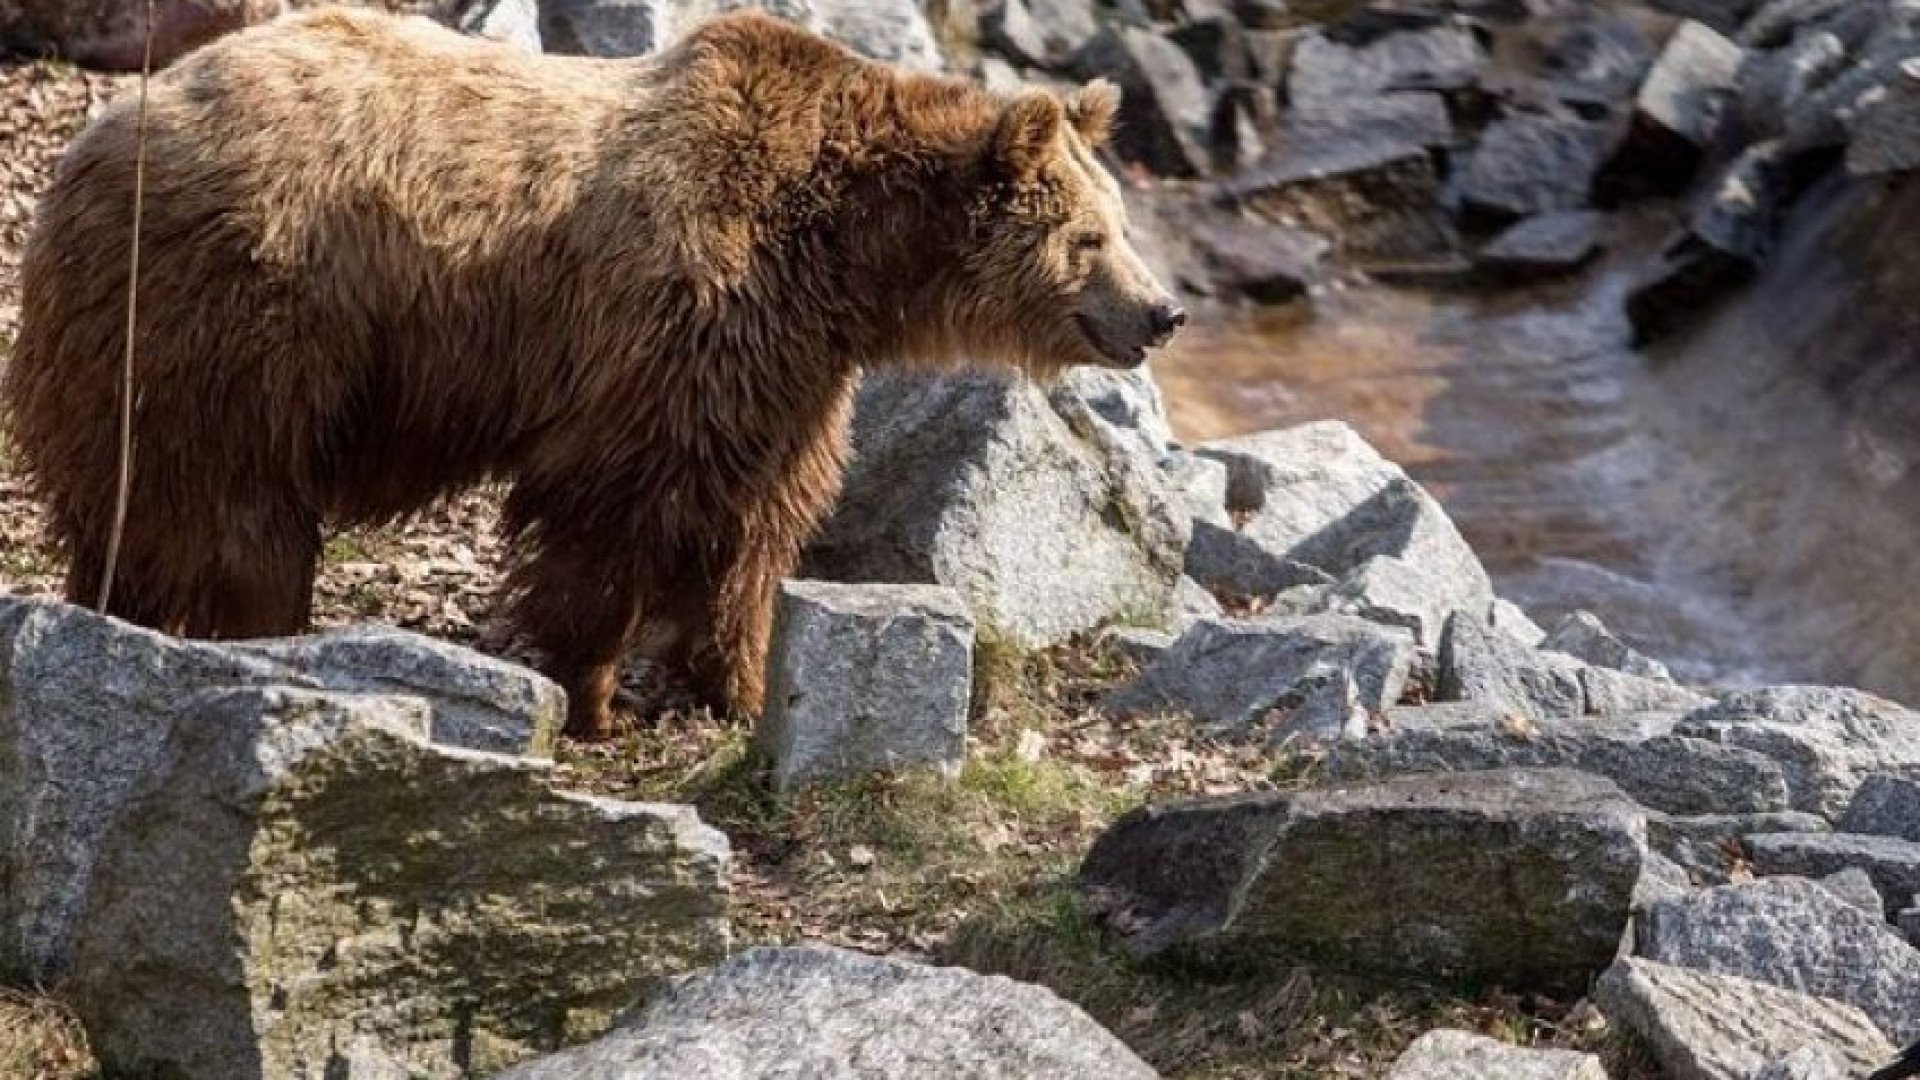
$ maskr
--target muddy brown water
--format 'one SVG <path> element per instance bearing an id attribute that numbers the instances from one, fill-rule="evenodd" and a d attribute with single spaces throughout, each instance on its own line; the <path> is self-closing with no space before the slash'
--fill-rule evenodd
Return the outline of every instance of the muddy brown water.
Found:
<path id="1" fill-rule="evenodd" d="M 1726 686 L 1784 682 L 1844 683 L 1920 703 L 1920 606 L 1909 594 L 1920 575 L 1920 251 L 1904 240 L 1920 228 L 1920 189 L 1837 185 L 1810 196 L 1764 275 L 1701 318 L 1696 330 L 1647 352 L 1632 349 L 1621 299 L 1666 222 L 1645 218 L 1617 223 L 1610 255 L 1579 279 L 1494 296 L 1396 291 L 1365 284 L 1319 297 L 1312 313 L 1226 309 L 1199 321 L 1157 365 L 1181 437 L 1192 441 L 1327 417 L 1346 419 L 1439 496 L 1488 565 L 1501 591 L 1545 620 L 1584 607 L 1692 680 Z"/>

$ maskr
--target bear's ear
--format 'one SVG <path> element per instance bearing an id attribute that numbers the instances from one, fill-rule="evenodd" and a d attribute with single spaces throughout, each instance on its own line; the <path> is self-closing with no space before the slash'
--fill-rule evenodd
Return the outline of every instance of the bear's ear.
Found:
<path id="1" fill-rule="evenodd" d="M 1031 175 L 1046 161 L 1065 121 L 1065 110 L 1057 98 L 1045 91 L 1030 91 L 1021 94 L 1005 107 L 998 120 L 991 146 L 996 159 L 1015 175 Z"/>
<path id="2" fill-rule="evenodd" d="M 1065 102 L 1066 113 L 1074 128 L 1091 147 L 1099 148 L 1109 139 L 1121 101 L 1121 91 L 1116 84 L 1105 78 L 1096 78 L 1069 94 Z"/>

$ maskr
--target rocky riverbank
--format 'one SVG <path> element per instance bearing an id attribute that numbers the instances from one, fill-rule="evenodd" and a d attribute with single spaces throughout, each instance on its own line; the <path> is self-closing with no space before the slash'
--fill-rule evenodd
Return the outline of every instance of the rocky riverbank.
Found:
<path id="1" fill-rule="evenodd" d="M 1187 446 L 1174 439 L 1152 378 L 1081 372 L 1048 389 L 987 379 L 871 381 L 862 392 L 847 498 L 781 599 L 768 714 L 749 732 L 673 709 L 673 689 L 636 667 L 629 689 L 660 706 L 655 724 L 608 746 L 557 741 L 558 694 L 487 626 L 497 565 L 485 492 L 394 530 L 336 538 L 322 580 L 324 633 L 298 641 L 213 646 L 172 640 L 31 596 L 0 601 L 0 958 L 18 986 L 48 986 L 79 1025 L 102 1068 L 263 1077 L 762 1075 L 777 1063 L 808 1076 L 1859 1077 L 1920 1033 L 1920 714 L 1848 688 L 1691 686 L 1583 613 L 1541 626 L 1505 600 L 1438 502 L 1344 423 L 1322 422 Z M 1756 156 L 1720 128 L 1751 67 L 1786 62 L 1792 86 L 1880 72 L 1905 36 L 1904 5 L 1688 5 L 1687 16 L 1626 6 L 1473 4 L 1086 6 L 1013 0 L 973 16 L 888 5 L 801 4 L 791 13 L 878 55 L 1006 79 L 1106 73 L 1128 86 L 1127 162 L 1174 179 L 1140 195 L 1185 285 L 1231 302 L 1303 304 L 1357 271 L 1431 287 L 1484 287 L 1583 263 L 1599 241 L 1595 204 L 1710 193 L 1652 294 L 1765 256 L 1762 242 L 1719 247 L 1738 208 L 1713 163 Z M 548 48 L 627 52 L 655 47 L 694 7 L 566 1 L 528 10 Z M 67 132 L 99 84 L 56 66 L 10 68 L 28 112 L 51 100 Z M 5 581 L 44 594 L 58 570 L 10 491 Z M 84 1076 L 93 1066 L 58 1024 L 49 1052 L 0 1046 L 37 1076 Z M 449 17 L 521 28 L 507 3 Z"/>

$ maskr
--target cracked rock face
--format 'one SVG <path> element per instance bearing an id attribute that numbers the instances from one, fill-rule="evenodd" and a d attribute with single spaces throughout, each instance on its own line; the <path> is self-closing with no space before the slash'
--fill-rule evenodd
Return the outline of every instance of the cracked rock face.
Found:
<path id="1" fill-rule="evenodd" d="M 62 604 L 0 601 L 0 842 L 7 963 L 15 976 L 60 983 L 105 1068 L 215 1077 L 377 1077 L 385 1066 L 435 1075 L 488 1071 L 605 1028 L 616 1011 L 663 978 L 709 962 L 725 952 L 728 843 L 685 806 L 633 804 L 558 793 L 549 784 L 550 761 L 447 744 L 435 737 L 542 744 L 561 711 L 559 691 L 534 673 L 405 633 L 362 629 L 289 641 L 216 644 L 180 641 Z"/>
<path id="2" fill-rule="evenodd" d="M 0 900 L 9 934 L 0 941 L 0 961 L 26 979 L 52 981 L 63 975 L 102 841 L 124 812 L 133 788 L 157 765 L 172 730 L 194 710 L 182 688 L 288 687 L 347 695 L 371 694 L 411 700 L 431 741 L 491 750 L 546 752 L 564 709 L 559 687 L 529 670 L 413 634 L 369 627 L 288 640 L 218 644 L 175 639 L 59 603 L 0 599 L 0 845 L 8 886 Z"/>
<path id="3" fill-rule="evenodd" d="M 434 1075 L 484 1073 L 607 1027 L 615 1013 L 660 980 L 716 959 L 725 952 L 727 842 L 686 807 L 634 804 L 554 792 L 544 781 L 544 762 L 434 746 L 423 737 L 423 711 L 404 699 L 332 695 L 282 687 L 197 692 L 131 790 L 126 811 L 104 839 L 66 990 L 102 1061 L 113 1069 L 213 1077 L 319 1077 L 335 1075 L 356 1043 L 373 1045 L 402 1067 Z"/>

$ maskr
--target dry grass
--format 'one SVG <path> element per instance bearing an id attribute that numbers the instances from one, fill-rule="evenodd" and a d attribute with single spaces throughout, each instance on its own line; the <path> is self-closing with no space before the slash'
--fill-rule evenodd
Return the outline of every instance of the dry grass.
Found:
<path id="1" fill-rule="evenodd" d="M 683 713 L 613 746 L 565 748 L 561 783 L 624 797 L 687 800 L 733 839 L 738 857 L 735 918 L 743 943 L 818 941 L 966 966 L 1045 985 L 1084 1008 L 1167 1076 L 1181 1080 L 1279 1080 L 1375 1077 L 1418 1035 L 1437 1026 L 1464 1027 L 1524 1045 L 1582 1048 L 1606 1054 L 1618 1080 L 1652 1080 L 1656 1076 L 1631 1046 L 1615 1046 L 1595 1013 L 1574 1003 L 1493 995 L 1469 1000 L 1438 990 L 1386 988 L 1303 970 L 1224 983 L 1138 966 L 1108 944 L 1076 899 L 1070 877 L 1087 846 L 1112 819 L 1143 801 L 1304 784 L 1313 767 L 1257 749 L 1206 743 L 1173 718 L 1115 719 L 1092 707 L 1100 693 L 1132 673 L 1128 661 L 1104 649 L 1077 643 L 1023 656 L 988 645 L 980 654 L 969 764 L 956 783 L 928 775 L 876 776 L 811 789 L 786 802 L 772 797 L 746 734 Z"/>
<path id="2" fill-rule="evenodd" d="M 82 1080 L 96 1075 L 96 1066 L 78 1021 L 54 998 L 0 988 L 0 1076 L 10 1080 Z"/>

